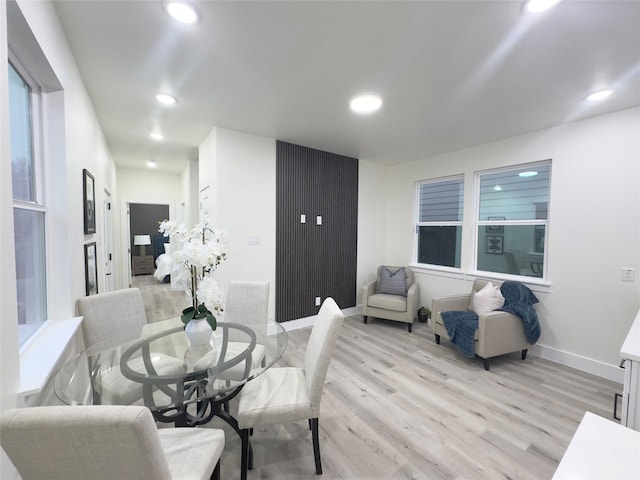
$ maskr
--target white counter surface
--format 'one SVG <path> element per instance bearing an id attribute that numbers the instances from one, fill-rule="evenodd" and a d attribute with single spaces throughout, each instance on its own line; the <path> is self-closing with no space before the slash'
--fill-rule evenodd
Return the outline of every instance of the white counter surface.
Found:
<path id="1" fill-rule="evenodd" d="M 620 353 L 621 358 L 628 359 L 635 361 L 640 362 L 640 311 L 636 317 L 622 346 Z"/>
<path id="2" fill-rule="evenodd" d="M 554 475 L 552 480 L 600 479 L 605 480 L 635 480 L 640 479 L 640 432 L 633 430 L 589 412 L 586 412 L 563 457 Z"/>

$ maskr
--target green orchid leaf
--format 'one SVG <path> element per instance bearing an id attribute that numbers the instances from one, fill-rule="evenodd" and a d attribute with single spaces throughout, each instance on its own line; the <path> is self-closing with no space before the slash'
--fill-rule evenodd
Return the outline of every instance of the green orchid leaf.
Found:
<path id="1" fill-rule="evenodd" d="M 211 312 L 209 312 L 206 318 L 207 318 L 207 321 L 211 327 L 213 331 L 215 331 L 217 327 L 217 323 L 216 318 Z"/>
<path id="2" fill-rule="evenodd" d="M 196 312 L 193 306 L 190 306 L 182 311 L 181 320 L 185 325 L 194 318 Z"/>

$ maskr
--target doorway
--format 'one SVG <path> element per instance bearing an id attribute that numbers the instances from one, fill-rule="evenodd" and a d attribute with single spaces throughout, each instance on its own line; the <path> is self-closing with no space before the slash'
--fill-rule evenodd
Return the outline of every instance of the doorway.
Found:
<path id="1" fill-rule="evenodd" d="M 113 228 L 112 221 L 112 210 L 111 195 L 109 191 L 105 189 L 104 193 L 103 214 L 103 229 L 104 233 L 103 248 L 104 274 L 103 292 L 109 292 L 113 290 L 113 263 L 112 232 Z"/>
<path id="2" fill-rule="evenodd" d="M 152 204 L 130 203 L 128 211 L 129 213 L 129 233 L 130 269 L 132 276 L 139 275 L 151 275 L 155 269 L 155 261 L 158 255 L 163 253 L 164 244 L 161 240 L 162 235 L 158 231 L 159 223 L 170 218 L 170 208 L 168 204 Z"/>

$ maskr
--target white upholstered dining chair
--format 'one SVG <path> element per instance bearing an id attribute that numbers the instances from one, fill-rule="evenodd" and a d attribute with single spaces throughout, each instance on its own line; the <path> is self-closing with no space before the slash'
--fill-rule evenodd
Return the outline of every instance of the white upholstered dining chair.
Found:
<path id="1" fill-rule="evenodd" d="M 138 335 L 142 331 L 142 327 L 147 323 L 143 300 L 139 288 L 128 288 L 100 294 L 83 297 L 77 300 L 77 309 L 79 314 L 83 316 L 82 328 L 85 346 L 97 348 L 101 345 L 116 344 L 125 340 L 130 340 L 133 329 L 139 328 Z M 100 393 L 102 403 L 125 405 L 134 403 L 142 398 L 142 384 L 130 380 L 123 376 L 119 367 L 118 359 L 114 359 L 113 367 L 100 372 Z M 184 360 L 166 355 L 155 353 L 153 360 L 154 368 L 161 374 L 179 374 L 184 372 Z M 142 358 L 135 358 L 130 365 L 135 370 L 144 371 Z"/>
<path id="2" fill-rule="evenodd" d="M 83 297 L 77 300 L 77 309 L 79 314 L 84 317 L 82 324 L 82 329 L 86 348 L 87 347 L 109 341 L 115 341 L 122 337 L 126 338 L 127 331 L 136 326 L 140 327 L 147 323 L 146 315 L 140 290 L 136 288 L 129 288 L 100 294 Z"/>
<path id="3" fill-rule="evenodd" d="M 252 359 L 254 366 L 258 366 L 263 361 L 265 353 L 264 348 L 264 339 L 267 334 L 269 291 L 269 282 L 263 281 L 230 281 L 228 287 L 227 295 L 224 310 L 224 321 L 250 326 L 258 338 L 253 352 Z M 230 343 L 227 347 L 231 350 L 239 348 L 246 348 L 246 338 L 241 337 L 237 338 L 233 335 L 240 333 L 230 329 Z"/>
<path id="4" fill-rule="evenodd" d="M 224 308 L 223 319 L 225 323 L 235 323 L 250 327 L 256 336 L 256 343 L 251 355 L 251 368 L 258 368 L 265 359 L 265 340 L 267 333 L 269 293 L 269 282 L 263 281 L 229 281 Z M 240 330 L 229 329 L 226 350 L 226 358 L 232 358 L 242 353 L 248 346 L 249 337 Z M 225 380 L 239 380 L 245 377 L 244 371 L 245 365 L 242 363 L 230 368 L 220 374 L 219 378 Z M 196 368 L 206 368 L 218 354 L 218 350 L 214 350 L 204 356 L 195 364 Z"/>
<path id="5" fill-rule="evenodd" d="M 319 443 L 319 426 L 320 404 L 329 363 L 344 320 L 344 315 L 334 300 L 329 297 L 323 302 L 310 335 L 305 353 L 303 366 L 299 368 L 293 367 L 271 368 L 258 377 L 246 384 L 239 395 L 238 413 L 237 417 L 242 439 L 242 480 L 246 478 L 247 469 L 253 466 L 250 458 L 249 429 L 256 427 L 304 420 L 308 420 L 312 433 L 316 473 L 322 473 Z"/>
<path id="6" fill-rule="evenodd" d="M 24 480 L 111 480 L 116 479 L 161 480 L 178 479 L 191 480 L 220 479 L 219 460 L 225 445 L 224 431 L 219 429 L 179 428 L 169 428 L 157 429 L 150 411 L 142 406 L 48 406 L 6 410 L 0 418 L 0 444 Z"/>

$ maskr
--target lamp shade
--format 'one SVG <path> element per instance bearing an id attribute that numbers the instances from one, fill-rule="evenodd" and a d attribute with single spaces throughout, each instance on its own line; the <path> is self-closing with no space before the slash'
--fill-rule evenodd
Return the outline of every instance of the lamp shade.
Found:
<path id="1" fill-rule="evenodd" d="M 150 235 L 135 235 L 134 238 L 134 245 L 150 245 L 151 243 Z"/>

